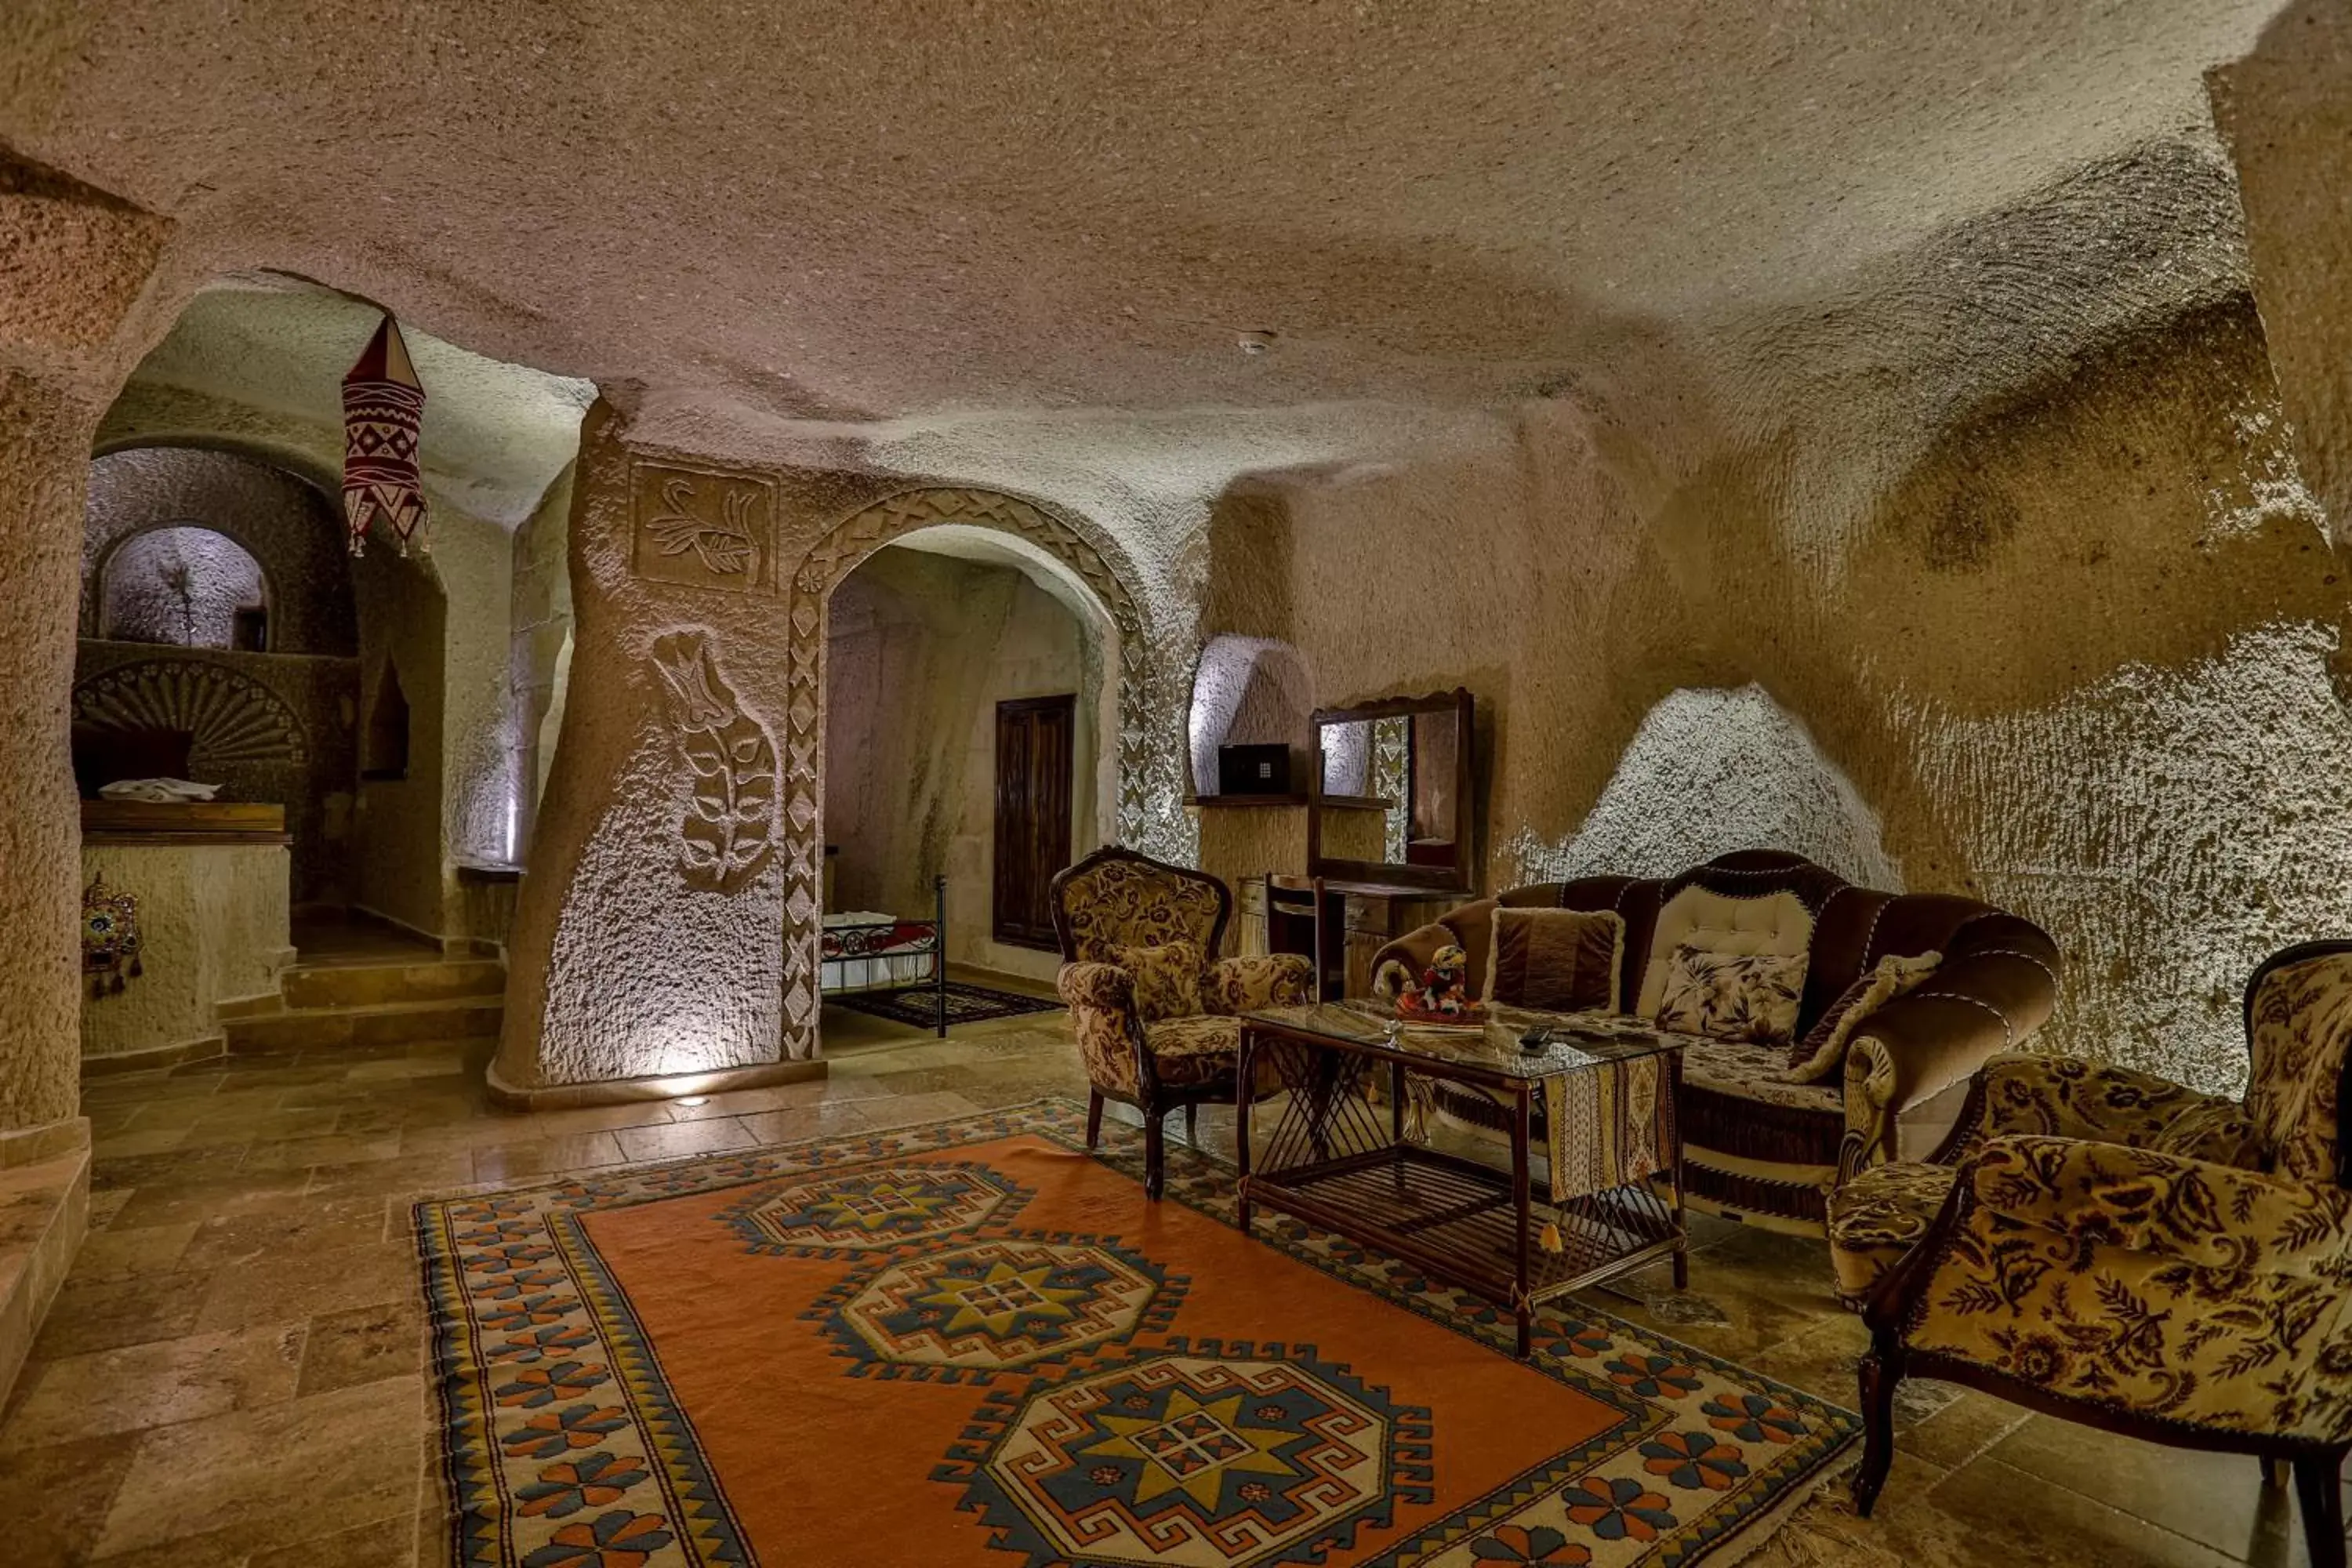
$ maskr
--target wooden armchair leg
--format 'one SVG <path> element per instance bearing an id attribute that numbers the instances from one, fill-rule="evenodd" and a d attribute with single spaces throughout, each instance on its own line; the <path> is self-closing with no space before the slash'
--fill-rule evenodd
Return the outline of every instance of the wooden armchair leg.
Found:
<path id="1" fill-rule="evenodd" d="M 2298 1456 L 2293 1462 L 2297 1500 L 2311 1568 L 2347 1568 L 2347 1547 L 2341 1490 L 2341 1468 L 2347 1449 L 2337 1448 L 2322 1454 Z"/>
<path id="2" fill-rule="evenodd" d="M 1864 1457 L 1853 1481 L 1853 1494 L 1857 1514 L 1868 1519 L 1891 1468 L 1894 1456 L 1893 1410 L 1895 1392 L 1903 1375 L 1903 1350 L 1895 1336 L 1883 1332 L 1874 1337 L 1873 1348 L 1858 1363 L 1859 1394 L 1865 1427 Z"/>
<path id="3" fill-rule="evenodd" d="M 1098 1147 L 1105 1101 L 1104 1097 L 1099 1090 L 1091 1092 L 1088 1107 L 1086 1131 L 1086 1146 L 1091 1152 Z"/>
<path id="4" fill-rule="evenodd" d="M 1184 1106 L 1185 1137 L 1188 1147 L 1198 1149 L 1196 1124 L 1197 1103 L 1189 1101 Z"/>
<path id="5" fill-rule="evenodd" d="M 1159 1201 L 1163 1192 L 1165 1158 L 1163 1121 L 1165 1110 L 1156 1108 L 1147 1108 L 1145 1114 L 1145 1185 L 1147 1200 Z"/>

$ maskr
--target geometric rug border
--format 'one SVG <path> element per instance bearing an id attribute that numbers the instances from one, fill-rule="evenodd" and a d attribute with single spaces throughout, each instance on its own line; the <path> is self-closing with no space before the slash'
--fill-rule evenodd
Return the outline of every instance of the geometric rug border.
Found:
<path id="1" fill-rule="evenodd" d="M 1083 1153 L 1082 1105 L 1058 1094 L 1021 1105 L 867 1133 L 828 1134 L 757 1149 L 612 1167 L 418 1201 L 412 1206 L 431 1329 L 439 1468 L 451 1509 L 446 1539 L 465 1568 L 515 1568 L 532 1553 L 601 1548 L 645 1553 L 646 1567 L 741 1568 L 752 1554 L 622 1289 L 580 1224 L 585 1214 L 1031 1135 Z M 1580 1305 L 1539 1313 L 1535 1353 L 1525 1364 L 1619 1413 L 1620 1422 L 1388 1548 L 1382 1563 L 1423 1561 L 1544 1500 L 1561 1479 L 1628 1460 L 1682 1413 L 1584 1369 L 1595 1328 L 1612 1349 L 1640 1348 L 1677 1368 L 1701 1369 L 1802 1412 L 1804 1431 L 1746 1485 L 1696 1519 L 1609 1559 L 1609 1568 L 1693 1565 L 1793 1504 L 1860 1434 L 1860 1418 L 1835 1404 L 1664 1334 Z M 1371 1268 L 1367 1251 L 1287 1216 L 1265 1215 L 1252 1238 L 1418 1317 L 1509 1356 L 1516 1325 L 1482 1299 L 1406 1274 L 1403 1285 Z M 1190 1148 L 1169 1146 L 1166 1197 L 1230 1226 L 1232 1167 Z M 1096 1161 L 1141 1185 L 1141 1130 L 1112 1122 Z M 515 1486 L 511 1464 L 550 1462 L 530 1486 Z M 619 1456 L 626 1428 L 644 1451 Z M 660 1512 L 641 1485 L 658 1477 Z M 609 1404 L 616 1373 L 627 1399 Z"/>

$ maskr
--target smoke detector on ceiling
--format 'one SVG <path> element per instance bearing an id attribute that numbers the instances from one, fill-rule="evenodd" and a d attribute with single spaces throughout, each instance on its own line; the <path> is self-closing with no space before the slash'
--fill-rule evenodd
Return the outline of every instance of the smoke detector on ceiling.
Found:
<path id="1" fill-rule="evenodd" d="M 1241 332 L 1238 338 L 1238 347 L 1243 355 L 1254 357 L 1264 355 L 1272 348 L 1276 334 L 1272 331 L 1253 330 Z"/>

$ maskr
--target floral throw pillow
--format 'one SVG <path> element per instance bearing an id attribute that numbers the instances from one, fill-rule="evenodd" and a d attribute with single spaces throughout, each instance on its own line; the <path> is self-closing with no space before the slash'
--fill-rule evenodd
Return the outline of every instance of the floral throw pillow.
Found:
<path id="1" fill-rule="evenodd" d="M 1793 1039 L 1808 961 L 1807 954 L 1727 954 L 1678 945 L 1670 956 L 1655 1024 L 1660 1029 L 1716 1038 L 1786 1047 Z"/>
<path id="2" fill-rule="evenodd" d="M 1801 1039 L 1790 1045 L 1787 1074 L 1791 1081 L 1811 1082 L 1826 1080 L 1843 1069 L 1849 1041 L 1857 1026 L 1876 1010 L 1924 983 L 1940 964 L 1941 953 L 1932 952 L 1916 956 L 1885 955 L 1845 989 Z"/>
<path id="3" fill-rule="evenodd" d="M 1202 1014 L 1202 979 L 1204 963 L 1202 948 L 1188 941 L 1147 947 L 1119 947 L 1113 950 L 1113 962 L 1132 977 L 1138 1017 L 1145 1024 Z"/>

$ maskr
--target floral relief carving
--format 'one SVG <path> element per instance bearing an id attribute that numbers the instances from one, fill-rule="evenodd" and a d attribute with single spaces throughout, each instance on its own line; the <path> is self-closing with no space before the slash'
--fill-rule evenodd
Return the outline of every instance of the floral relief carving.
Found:
<path id="1" fill-rule="evenodd" d="M 778 774 L 775 749 L 766 731 L 740 708 L 736 695 L 718 671 L 706 632 L 690 630 L 670 633 L 656 641 L 651 655 L 666 689 L 681 754 L 691 771 L 691 787 L 680 836 L 680 867 L 690 885 L 729 894 L 740 889 L 764 865 L 773 849 Z"/>
<path id="2" fill-rule="evenodd" d="M 735 592 L 772 592 L 770 543 L 773 523 L 773 486 L 757 476 L 699 471 L 667 465 L 639 463 L 633 471 L 632 489 L 635 529 L 632 571 L 641 579 Z"/>

